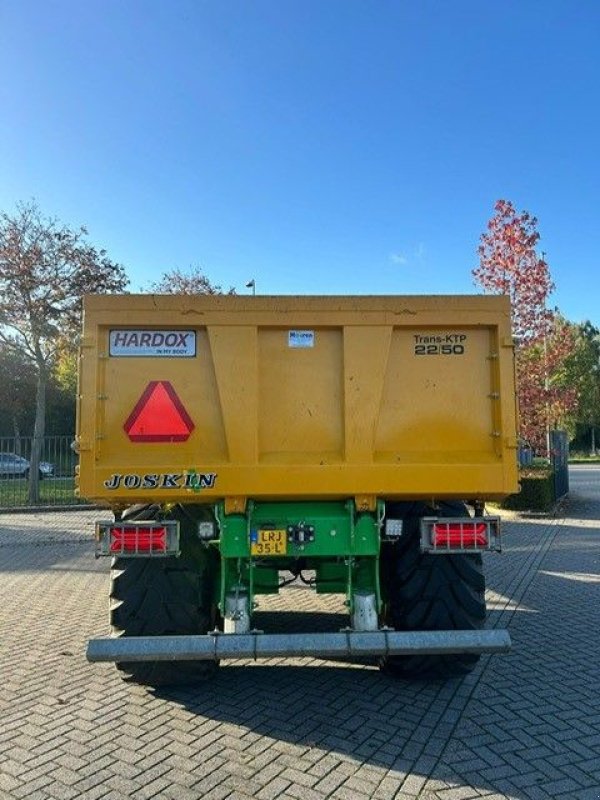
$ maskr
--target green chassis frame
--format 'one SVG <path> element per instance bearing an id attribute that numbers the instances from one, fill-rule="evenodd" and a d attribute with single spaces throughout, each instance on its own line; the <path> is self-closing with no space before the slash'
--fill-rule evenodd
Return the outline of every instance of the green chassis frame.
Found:
<path id="1" fill-rule="evenodd" d="M 346 595 L 345 604 L 352 615 L 354 608 L 353 596 L 357 592 L 375 594 L 377 610 L 381 611 L 382 602 L 379 576 L 380 532 L 384 516 L 384 502 L 378 501 L 376 513 L 358 513 L 353 500 L 343 502 L 296 502 L 290 503 L 248 502 L 246 514 L 225 514 L 223 503 L 217 506 L 216 515 L 219 531 L 219 539 L 210 543 L 219 550 L 221 561 L 220 580 L 217 585 L 219 609 L 224 613 L 226 595 L 242 590 L 248 594 L 250 611 L 255 607 L 255 596 L 261 594 L 277 594 L 280 587 L 279 570 L 310 570 L 315 572 L 314 583 L 317 593 L 340 593 Z M 251 541 L 257 537 L 259 531 L 271 531 L 282 530 L 286 533 L 285 555 L 256 555 L 251 553 Z M 312 528 L 311 541 L 301 541 L 294 531 Z"/>

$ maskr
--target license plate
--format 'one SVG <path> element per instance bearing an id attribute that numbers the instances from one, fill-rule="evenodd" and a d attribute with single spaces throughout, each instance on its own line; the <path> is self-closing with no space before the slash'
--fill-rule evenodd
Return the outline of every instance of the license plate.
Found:
<path id="1" fill-rule="evenodd" d="M 276 556 L 285 555 L 287 551 L 287 533 L 285 529 L 279 529 L 271 530 L 263 529 L 251 533 L 250 544 L 251 542 L 251 555 L 256 556 Z"/>

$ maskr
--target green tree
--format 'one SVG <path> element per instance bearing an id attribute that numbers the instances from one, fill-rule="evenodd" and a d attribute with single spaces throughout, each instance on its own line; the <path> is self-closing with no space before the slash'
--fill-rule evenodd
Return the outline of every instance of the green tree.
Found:
<path id="1" fill-rule="evenodd" d="M 47 386 L 59 345 L 66 339 L 74 342 L 78 336 L 82 294 L 124 291 L 128 283 L 124 268 L 108 258 L 106 251 L 95 247 L 87 241 L 87 230 L 83 227 L 74 229 L 42 214 L 36 203 L 18 204 L 15 214 L 0 213 L 0 341 L 8 348 L 23 355 L 35 369 L 36 377 L 35 419 L 31 458 L 29 493 L 30 503 L 39 500 L 38 467 L 45 428 Z"/>
<path id="2" fill-rule="evenodd" d="M 77 388 L 78 373 L 77 354 L 76 350 L 70 341 L 65 340 L 57 346 L 54 370 L 54 379 L 58 388 L 70 395 L 75 399 Z"/>
<path id="3" fill-rule="evenodd" d="M 578 402 L 575 415 L 575 422 L 586 430 L 590 437 L 590 453 L 595 455 L 597 447 L 597 430 L 600 426 L 600 332 L 589 320 L 582 324 L 575 327 L 576 334 L 575 345 L 566 364 L 567 381 L 578 389 Z"/>
<path id="4" fill-rule="evenodd" d="M 36 385 L 36 375 L 34 365 L 16 348 L 12 348 L 0 341 L 0 436 L 15 437 L 15 447 L 19 452 L 19 441 L 23 431 L 28 430 L 34 418 L 35 410 L 34 402 Z"/>

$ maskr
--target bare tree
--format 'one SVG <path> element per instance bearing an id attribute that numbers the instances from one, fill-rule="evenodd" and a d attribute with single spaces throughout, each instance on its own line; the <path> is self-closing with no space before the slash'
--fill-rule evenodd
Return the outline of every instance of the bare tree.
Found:
<path id="1" fill-rule="evenodd" d="M 225 293 L 220 285 L 212 284 L 199 266 L 192 266 L 186 271 L 182 270 L 178 268 L 165 272 L 158 282 L 151 284 L 150 291 L 161 294 L 207 294 L 211 295 L 226 294 L 236 294 L 233 286 Z"/>
<path id="2" fill-rule="evenodd" d="M 45 427 L 46 391 L 51 364 L 61 341 L 67 336 L 74 342 L 80 326 L 81 299 L 84 293 L 102 293 L 123 291 L 128 283 L 124 268 L 107 257 L 106 250 L 98 249 L 86 241 L 87 231 L 84 227 L 74 229 L 53 218 L 44 217 L 35 201 L 18 205 L 14 215 L 0 213 L 0 339 L 7 348 L 17 351 L 34 365 L 36 372 L 36 409 L 30 468 L 29 501 L 39 501 L 39 463 Z"/>

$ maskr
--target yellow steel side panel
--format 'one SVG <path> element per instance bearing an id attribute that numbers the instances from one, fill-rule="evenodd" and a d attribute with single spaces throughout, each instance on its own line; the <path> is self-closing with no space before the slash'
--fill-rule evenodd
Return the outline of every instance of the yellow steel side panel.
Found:
<path id="1" fill-rule="evenodd" d="M 215 400 L 222 414 L 228 451 L 229 462 L 236 464 L 255 464 L 257 460 L 258 422 L 259 418 L 258 389 L 257 328 L 249 325 L 229 326 L 220 326 L 209 327 L 209 341 L 207 349 L 199 348 L 199 357 L 201 361 L 210 359 L 214 366 L 217 382 L 218 396 Z M 209 455 L 202 447 L 197 454 L 201 454 L 206 463 L 210 463 Z"/>
<path id="2" fill-rule="evenodd" d="M 341 463 L 343 455 L 343 330 L 337 327 L 313 329 L 314 343 L 310 348 L 291 348 L 288 344 L 288 328 L 262 328 L 259 332 L 259 405 L 261 412 L 259 418 L 259 461 L 264 464 Z"/>
<path id="3" fill-rule="evenodd" d="M 449 335 L 446 328 L 411 328 L 405 329 L 394 328 L 375 442 L 376 461 L 419 462 L 424 458 L 435 463 L 469 463 L 492 460 L 494 456 L 492 381 L 489 356 L 491 352 L 490 329 L 475 329 L 453 328 Z M 441 344 L 448 336 L 457 338 L 460 344 Z M 439 353 L 442 346 L 449 349 L 448 355 Z"/>
<path id="4" fill-rule="evenodd" d="M 501 497 L 517 489 L 515 395 L 509 303 L 502 297 L 205 297 L 199 296 L 91 296 L 85 299 L 85 320 L 80 363 L 77 434 L 80 451 L 80 491 L 84 497 L 114 504 L 160 500 L 211 502 L 224 498 L 291 499 L 458 497 Z M 152 381 L 169 382 L 195 426 L 186 441 L 131 441 L 123 425 Z M 157 356 L 121 357 L 109 353 L 110 329 L 194 331 L 196 342 L 195 356 L 186 359 Z M 294 330 L 306 333 L 307 346 L 292 346 Z"/>
<path id="5" fill-rule="evenodd" d="M 221 463 L 229 461 L 229 456 L 214 366 L 205 329 L 197 329 L 197 356 L 189 359 L 161 358 L 108 358 L 103 360 L 105 365 L 101 381 L 99 406 L 102 410 L 103 428 L 97 447 L 97 455 L 102 464 L 116 472 L 125 467 L 130 472 L 150 464 L 171 463 L 176 452 L 175 462 L 181 468 L 193 466 L 197 460 L 198 447 L 202 449 L 203 458 L 210 463 Z M 132 443 L 122 427 L 150 381 L 170 381 L 196 427 L 187 442 L 171 443 Z M 108 347 L 108 331 L 103 329 L 102 334 L 106 351 Z"/>
<path id="6" fill-rule="evenodd" d="M 391 326 L 362 326 L 350 325 L 345 328 L 344 335 L 345 459 L 346 464 L 369 464 L 373 462 L 375 447 L 375 437 L 382 404 L 382 399 L 393 329 Z"/>

